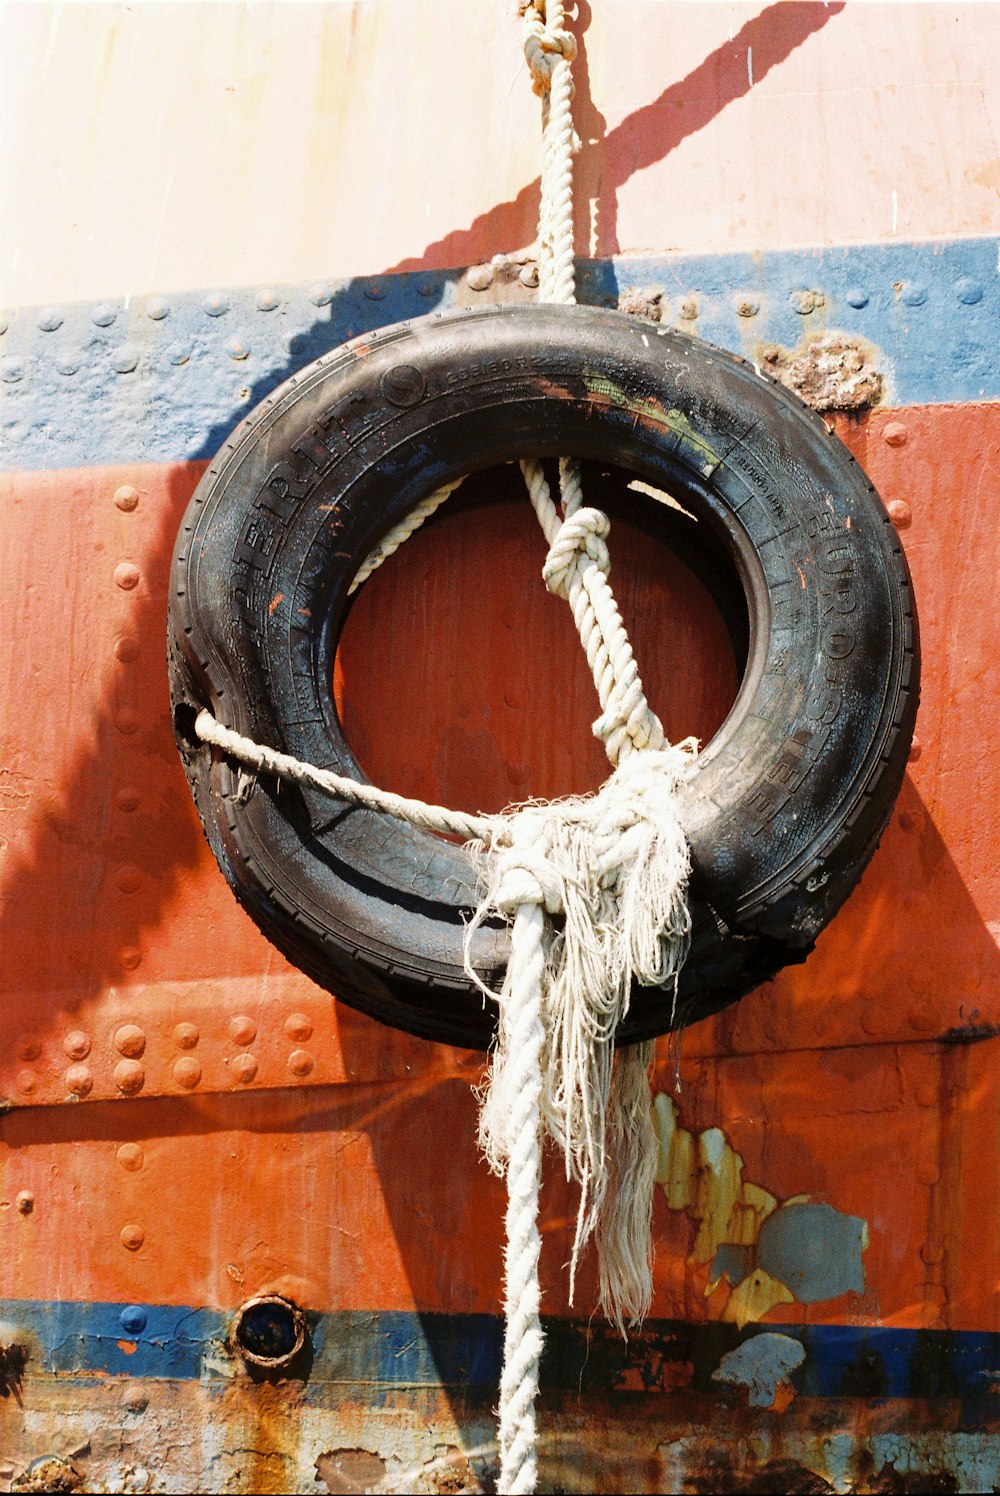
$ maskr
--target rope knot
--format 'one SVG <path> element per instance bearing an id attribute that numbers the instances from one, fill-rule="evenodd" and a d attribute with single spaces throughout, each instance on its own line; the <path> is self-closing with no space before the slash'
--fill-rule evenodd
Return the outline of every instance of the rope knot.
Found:
<path id="1" fill-rule="evenodd" d="M 577 42 L 572 32 L 558 27 L 547 27 L 545 19 L 545 0 L 531 0 L 523 9 L 525 28 L 524 53 L 531 74 L 533 91 L 540 96 L 550 91 L 553 67 L 560 58 L 571 64 L 577 54 Z"/>
<path id="2" fill-rule="evenodd" d="M 565 599 L 569 598 L 569 588 L 573 573 L 585 557 L 594 563 L 605 577 L 610 573 L 610 557 L 604 537 L 609 533 L 610 526 L 606 513 L 584 505 L 564 520 L 550 547 L 543 569 L 543 577 L 550 592 Z"/>
<path id="3" fill-rule="evenodd" d="M 501 913 L 514 914 L 520 905 L 533 904 L 543 907 L 548 914 L 559 914 L 563 907 L 561 885 L 557 870 L 547 858 L 543 829 L 539 825 L 525 837 L 524 817 L 515 817 L 510 828 L 514 844 L 498 855 L 495 871 L 496 885 L 495 906 Z"/>

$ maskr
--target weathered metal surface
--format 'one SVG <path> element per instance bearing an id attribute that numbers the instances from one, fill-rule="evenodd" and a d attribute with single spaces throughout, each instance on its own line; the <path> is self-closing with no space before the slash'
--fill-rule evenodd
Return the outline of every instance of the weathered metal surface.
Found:
<path id="1" fill-rule="evenodd" d="M 20 144 L 3 165 L 9 202 L 42 181 L 31 216 L 6 211 L 5 285 L 28 309 L 0 316 L 2 459 L 0 570 L 7 585 L 0 746 L 0 1248 L 0 1483 L 17 1489 L 458 1492 L 492 1488 L 500 1323 L 502 1192 L 476 1159 L 474 1098 L 481 1058 L 413 1041 L 340 1007 L 283 962 L 238 910 L 204 845 L 172 745 L 162 661 L 167 567 L 175 529 L 207 456 L 274 383 L 352 333 L 444 307 L 533 298 L 538 124 L 508 8 L 379 2 L 331 7 L 183 7 L 164 30 L 158 8 L 16 7 L 4 21 L 16 74 L 2 101 Z M 555 1170 L 545 1189 L 543 1270 L 549 1339 L 541 1404 L 541 1480 L 549 1490 L 976 1491 L 1000 1486 L 997 1153 L 1000 1011 L 1000 843 L 991 751 L 1000 695 L 994 476 L 1000 462 L 996 173 L 995 6 L 580 6 L 578 243 L 584 299 L 615 302 L 767 362 L 832 376 L 834 404 L 850 393 L 826 338 L 862 339 L 882 386 L 880 406 L 829 419 L 882 491 L 914 572 L 926 661 L 917 742 L 899 803 L 869 871 L 808 962 L 659 1051 L 655 1081 L 663 1150 L 656 1200 L 655 1317 L 627 1348 L 591 1319 L 593 1263 L 569 1307 L 563 1273 L 577 1203 Z M 589 732 L 592 696 L 564 610 L 543 595 L 537 535 L 522 510 L 493 506 L 445 519 L 409 544 L 359 596 L 332 685 L 367 770 L 381 783 L 472 807 L 597 783 L 604 766 Z M 673 731 L 711 731 L 733 690 L 733 661 L 716 608 L 683 565 L 622 524 L 611 535 L 616 579 L 652 698 Z M 303 1312 L 309 1342 L 278 1375 L 247 1362 L 234 1339 L 239 1308 L 262 1295 L 285 1297 Z M 471 563 L 492 543 L 504 554 L 497 588 L 466 589 Z M 550 732 L 553 695 L 568 725 Z"/>
<path id="2" fill-rule="evenodd" d="M 281 381 L 351 337 L 394 322 L 456 307 L 536 299 L 536 292 L 508 273 L 520 263 L 500 256 L 501 265 L 356 277 L 344 280 L 156 294 L 25 308 L 7 315 L 0 339 L 0 377 L 5 414 L 0 467 L 98 466 L 134 461 L 153 463 L 212 457 L 234 425 Z M 742 254 L 647 256 L 584 262 L 578 271 L 581 302 L 655 309 L 658 320 L 733 351 L 784 377 L 821 408 L 1000 399 L 1000 357 L 995 332 L 1000 306 L 997 241 L 991 238 L 929 243 L 860 244 L 847 248 Z M 857 382 L 858 348 L 865 379 Z"/>

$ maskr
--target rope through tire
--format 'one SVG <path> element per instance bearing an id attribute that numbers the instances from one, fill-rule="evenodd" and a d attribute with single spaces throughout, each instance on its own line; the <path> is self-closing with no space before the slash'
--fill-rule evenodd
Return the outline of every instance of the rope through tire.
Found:
<path id="1" fill-rule="evenodd" d="M 628 1008 L 633 975 L 650 986 L 676 980 L 691 940 L 686 892 L 691 863 L 676 807 L 679 789 L 697 746 L 692 739 L 672 749 L 648 703 L 609 579 L 608 517 L 584 504 L 579 462 L 559 460 L 560 506 L 554 502 L 540 461 L 520 461 L 528 493 L 549 548 L 542 573 L 547 589 L 568 602 L 594 679 L 601 711 L 593 727 L 615 771 L 597 795 L 516 810 L 499 817 L 478 817 L 394 795 L 315 767 L 226 729 L 208 710 L 197 714 L 195 734 L 249 768 L 470 841 L 481 868 L 481 897 L 466 936 L 466 972 L 499 1006 L 498 1034 L 480 1114 L 480 1143 L 493 1170 L 506 1176 L 505 1343 L 500 1395 L 501 1492 L 533 1492 L 537 1477 L 534 1408 L 544 1339 L 540 1317 L 538 1216 L 543 1138 L 550 1137 L 563 1153 L 567 1172 L 581 1187 L 570 1269 L 571 1304 L 580 1250 L 592 1235 L 598 1250 L 601 1307 L 621 1329 L 644 1318 L 651 1299 L 651 1214 L 657 1147 L 647 1083 L 652 1043 L 639 1044 L 615 1059 L 615 1033 Z M 539 241 L 539 301 L 574 305 L 572 61 L 577 48 L 560 0 L 534 0 L 523 7 L 525 55 L 544 113 Z M 510 960 L 499 992 L 484 986 L 471 963 L 471 938 L 492 914 L 512 923 Z M 390 531 L 361 565 L 349 589 L 353 593 L 446 501 L 461 479 L 436 488 Z"/>

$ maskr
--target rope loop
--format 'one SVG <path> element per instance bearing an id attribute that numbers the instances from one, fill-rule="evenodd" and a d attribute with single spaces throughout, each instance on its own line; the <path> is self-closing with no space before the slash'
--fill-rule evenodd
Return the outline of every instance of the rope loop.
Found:
<path id="1" fill-rule="evenodd" d="M 584 558 L 592 562 L 606 578 L 610 572 L 610 556 L 605 540 L 611 527 L 606 513 L 584 505 L 564 520 L 551 545 L 543 567 L 543 578 L 550 593 L 568 600 L 573 572 L 582 565 Z"/>

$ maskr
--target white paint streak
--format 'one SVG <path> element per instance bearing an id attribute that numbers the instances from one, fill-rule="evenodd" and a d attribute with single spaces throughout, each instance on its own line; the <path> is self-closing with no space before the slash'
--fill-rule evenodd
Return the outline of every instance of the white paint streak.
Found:
<path id="1" fill-rule="evenodd" d="M 752 89 L 754 80 L 753 78 L 752 55 L 752 47 L 748 47 L 747 54 L 747 64 L 748 82 Z"/>

